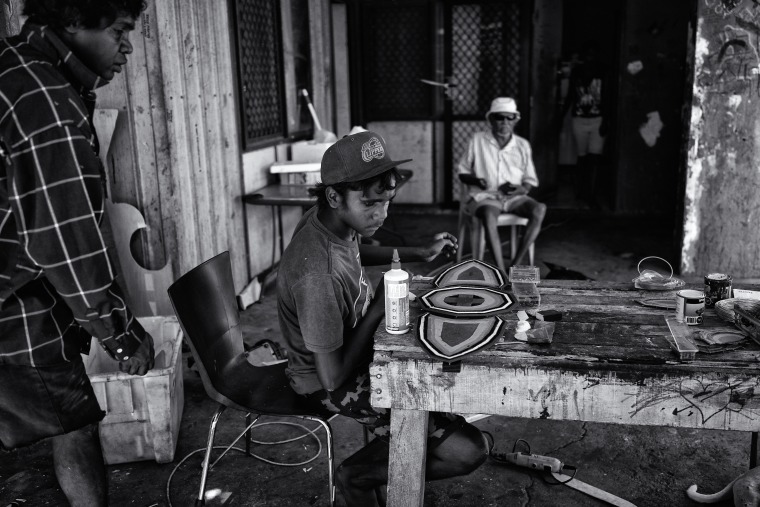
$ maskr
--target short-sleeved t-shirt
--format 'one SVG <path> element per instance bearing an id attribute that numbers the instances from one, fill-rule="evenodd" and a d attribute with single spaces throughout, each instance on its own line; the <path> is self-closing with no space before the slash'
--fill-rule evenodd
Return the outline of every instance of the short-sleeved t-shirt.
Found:
<path id="1" fill-rule="evenodd" d="M 288 349 L 288 363 L 287 374 L 294 390 L 301 394 L 308 394 L 323 389 L 316 372 L 314 353 L 327 353 L 337 350 L 343 345 L 344 329 L 355 327 L 363 316 L 372 298 L 372 291 L 361 263 L 357 237 L 349 241 L 341 239 L 328 230 L 319 220 L 316 206 L 306 212 L 297 226 L 292 239 L 282 256 L 277 279 L 277 299 L 280 327 Z"/>

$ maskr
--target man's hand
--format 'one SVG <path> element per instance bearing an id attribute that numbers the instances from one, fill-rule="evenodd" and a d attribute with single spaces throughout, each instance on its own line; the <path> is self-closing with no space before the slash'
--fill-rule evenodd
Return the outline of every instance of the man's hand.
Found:
<path id="1" fill-rule="evenodd" d="M 476 186 L 483 190 L 487 189 L 487 181 L 483 178 L 479 178 L 471 174 L 462 173 L 464 174 L 459 174 L 459 178 L 462 183 L 472 186 Z"/>
<path id="2" fill-rule="evenodd" d="M 447 232 L 443 232 L 435 235 L 432 243 L 423 249 L 421 257 L 426 262 L 430 262 L 442 254 L 447 258 L 449 258 L 456 254 L 458 248 L 457 239 L 455 236 Z"/>
<path id="3" fill-rule="evenodd" d="M 498 187 L 499 192 L 500 192 L 505 195 L 510 195 L 515 191 L 516 187 L 510 183 L 508 182 L 503 184 Z"/>
<path id="4" fill-rule="evenodd" d="M 508 197 L 524 195 L 528 195 L 529 189 L 524 185 L 515 186 L 509 183 L 505 183 L 499 187 L 499 191 Z"/>
<path id="5" fill-rule="evenodd" d="M 154 367 L 154 346 L 152 337 L 146 333 L 145 338 L 138 348 L 128 360 L 120 362 L 119 367 L 120 371 L 126 372 L 132 375 L 145 375 L 148 371 Z"/>

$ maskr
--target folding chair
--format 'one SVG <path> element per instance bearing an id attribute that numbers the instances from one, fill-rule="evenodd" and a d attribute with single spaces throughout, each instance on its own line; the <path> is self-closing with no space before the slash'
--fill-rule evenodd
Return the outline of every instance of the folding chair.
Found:
<path id="1" fill-rule="evenodd" d="M 474 259 L 483 260 L 485 252 L 486 241 L 484 228 L 479 218 L 469 213 L 467 207 L 467 202 L 469 199 L 468 186 L 460 182 L 460 201 L 458 225 L 458 238 L 460 242 L 464 242 L 464 236 L 469 228 L 470 234 L 471 253 Z M 515 257 L 518 246 L 518 227 L 528 225 L 528 219 L 511 213 L 501 213 L 497 219 L 497 227 L 510 226 L 510 250 L 511 260 Z M 534 265 L 534 244 L 530 244 L 528 251 L 530 265 Z M 461 262 L 462 256 L 462 247 L 457 250 L 457 262 Z"/>
<path id="2" fill-rule="evenodd" d="M 192 269 L 169 287 L 168 292 L 175 312 L 196 362 L 206 393 L 220 405 L 211 420 L 203 463 L 200 488 L 195 502 L 196 506 L 205 504 L 205 488 L 218 420 L 227 407 L 247 413 L 246 452 L 249 451 L 250 414 L 293 417 L 315 421 L 324 427 L 327 437 L 329 498 L 331 507 L 335 500 L 332 430 L 327 420 L 334 415 L 327 410 L 320 412 L 306 406 L 290 387 L 286 376 L 284 363 L 268 366 L 253 366 L 247 361 L 233 283 L 229 252 L 223 252 Z"/>

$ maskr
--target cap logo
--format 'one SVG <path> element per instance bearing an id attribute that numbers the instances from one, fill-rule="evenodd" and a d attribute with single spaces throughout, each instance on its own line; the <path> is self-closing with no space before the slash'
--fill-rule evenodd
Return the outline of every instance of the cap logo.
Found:
<path id="1" fill-rule="evenodd" d="M 373 158 L 378 159 L 383 159 L 385 155 L 384 149 L 380 140 L 376 137 L 372 137 L 369 141 L 365 142 L 362 146 L 361 152 L 362 154 L 362 158 L 364 162 L 370 162 Z"/>

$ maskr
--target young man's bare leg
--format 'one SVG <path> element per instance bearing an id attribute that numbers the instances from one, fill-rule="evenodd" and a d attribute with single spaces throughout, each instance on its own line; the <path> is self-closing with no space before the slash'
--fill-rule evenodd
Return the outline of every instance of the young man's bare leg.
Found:
<path id="1" fill-rule="evenodd" d="M 338 469 L 336 476 L 336 481 L 347 505 L 378 506 L 377 496 L 381 496 L 383 503 L 385 495 L 375 495 L 375 488 L 386 486 L 388 478 L 389 445 L 380 439 L 376 439 L 344 461 Z M 426 480 L 435 480 L 466 475 L 477 469 L 486 460 L 488 453 L 488 444 L 480 430 L 469 424 L 464 424 L 461 428 L 454 432 L 433 449 L 429 450 L 426 462 Z"/>
<path id="2" fill-rule="evenodd" d="M 486 239 L 493 255 L 498 268 L 502 273 L 506 274 L 506 270 L 503 257 L 501 241 L 498 230 L 497 222 L 500 211 L 498 208 L 491 206 L 482 206 L 477 211 L 477 216 L 480 218 L 485 230 Z"/>
<path id="3" fill-rule="evenodd" d="M 78 430 L 51 438 L 53 449 L 54 470 L 60 486 L 72 507 L 86 506 L 91 507 L 107 506 L 108 500 L 106 471 L 103 459 L 97 424 L 92 424 Z"/>
<path id="4" fill-rule="evenodd" d="M 511 259 L 510 266 L 521 264 L 524 256 L 528 251 L 530 245 L 534 243 L 541 229 L 542 224 L 547 208 L 545 204 L 530 200 L 522 206 L 527 207 L 528 211 L 525 215 L 521 214 L 522 217 L 526 215 L 529 220 L 524 234 L 521 240 L 514 259 Z"/>
<path id="5" fill-rule="evenodd" d="M 354 506 L 373 507 L 379 505 L 377 496 L 374 488 L 387 484 L 388 478 L 389 448 L 388 443 L 380 439 L 376 438 L 341 463 L 336 472 L 336 486 L 342 494 L 347 506 Z"/>

